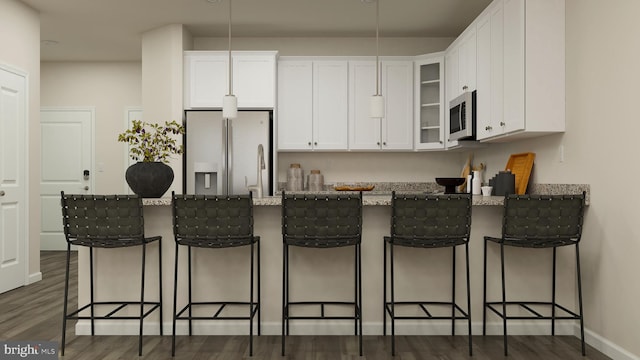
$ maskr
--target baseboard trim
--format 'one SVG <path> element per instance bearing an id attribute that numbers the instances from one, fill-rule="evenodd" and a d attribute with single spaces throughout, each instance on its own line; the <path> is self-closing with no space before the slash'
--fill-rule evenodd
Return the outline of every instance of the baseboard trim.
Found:
<path id="1" fill-rule="evenodd" d="M 640 360 L 640 356 L 635 355 L 616 344 L 594 332 L 589 330 L 585 330 L 585 342 L 597 350 L 609 357 L 613 359 L 622 360 Z M 579 326 L 575 326 L 575 332 L 576 338 L 580 336 L 580 332 Z"/>
<path id="2" fill-rule="evenodd" d="M 354 323 L 350 321 L 305 321 L 299 320 L 290 322 L 290 334 L 306 336 L 311 335 L 354 335 Z M 248 335 L 249 329 L 246 321 L 195 321 L 193 325 L 193 335 Z M 451 321 L 397 321 L 396 326 L 396 335 L 449 335 L 451 331 Z M 627 360 L 640 360 L 640 358 L 607 339 L 592 331 L 585 329 L 585 342 L 605 355 L 614 359 Z M 137 335 L 139 331 L 139 322 L 134 320 L 96 320 L 95 327 L 96 335 Z M 550 322 L 546 321 L 509 321 L 507 330 L 509 335 L 551 335 Z M 565 336 L 574 336 L 579 338 L 580 334 L 579 325 L 564 321 L 557 321 L 556 326 L 556 335 Z M 280 335 L 282 330 L 280 322 L 262 322 L 261 334 L 266 335 Z M 376 335 L 382 335 L 382 322 L 369 322 L 363 324 L 363 335 L 371 336 Z M 90 320 L 79 320 L 75 328 L 77 335 L 91 335 Z M 158 321 L 145 321 L 143 332 L 146 335 L 159 335 Z M 487 323 L 487 335 L 502 335 L 502 322 L 497 322 Z M 176 325 L 176 334 L 180 336 L 188 334 L 188 322 L 179 320 Z M 457 321 L 455 330 L 457 334 L 464 336 L 469 332 L 464 321 Z M 482 322 L 472 322 L 472 335 L 477 336 L 482 335 Z M 163 333 L 168 336 L 172 334 L 172 322 L 163 322 Z M 257 325 L 254 325 L 254 335 L 257 335 Z"/>
<path id="3" fill-rule="evenodd" d="M 40 272 L 35 272 L 37 273 L 29 274 L 29 275 L 27 279 L 27 283 L 26 285 L 32 284 L 38 282 L 42 280 L 42 273 Z"/>

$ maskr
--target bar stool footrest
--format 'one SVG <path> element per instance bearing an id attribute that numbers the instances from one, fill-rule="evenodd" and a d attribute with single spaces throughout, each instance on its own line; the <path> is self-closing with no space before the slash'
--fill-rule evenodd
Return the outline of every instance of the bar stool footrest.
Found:
<path id="1" fill-rule="evenodd" d="M 442 320 L 446 319 L 450 320 L 453 319 L 458 320 L 469 319 L 469 315 L 467 311 L 465 311 L 457 304 L 450 302 L 439 302 L 431 301 L 433 302 L 417 301 L 397 301 L 393 303 L 391 302 L 385 302 L 385 310 L 390 317 L 396 320 Z M 394 304 L 397 306 L 418 306 L 426 314 L 421 316 L 417 315 L 413 316 L 403 316 L 393 315 L 390 307 Z M 450 315 L 433 315 L 427 308 L 427 306 L 432 306 L 449 307 L 447 308 L 455 307 L 459 315 L 452 316 Z"/>
<path id="2" fill-rule="evenodd" d="M 316 319 L 335 320 L 355 320 L 360 319 L 361 313 L 357 303 L 351 302 L 329 301 L 302 301 L 298 302 L 290 302 L 285 305 L 284 318 L 286 320 L 312 320 Z M 310 306 L 320 306 L 321 311 L 321 315 L 312 315 L 298 316 L 288 315 L 290 307 L 299 305 Z M 352 316 L 347 315 L 333 316 L 329 316 L 325 315 L 325 306 L 346 306 L 355 308 L 355 314 Z"/>
<path id="3" fill-rule="evenodd" d="M 93 320 L 107 320 L 111 319 L 116 320 L 139 320 L 141 315 L 112 316 L 128 306 L 136 306 L 138 307 L 142 304 L 138 301 L 111 301 L 109 302 L 93 302 L 94 306 L 117 306 L 116 308 L 105 315 L 93 316 Z M 70 319 L 81 320 L 92 319 L 92 316 L 77 315 L 81 312 L 89 309 L 93 305 L 89 303 L 72 312 L 65 315 L 66 319 Z M 143 315 L 143 319 L 155 310 L 160 308 L 160 302 L 143 302 L 143 306 L 152 306 Z"/>
<path id="4" fill-rule="evenodd" d="M 175 319 L 178 320 L 252 320 L 255 316 L 259 309 L 259 302 L 240 302 L 228 301 L 226 302 L 193 302 L 185 306 L 176 314 Z M 252 308 L 249 316 L 221 316 L 222 312 L 228 304 L 229 305 L 251 306 Z M 211 316 L 195 316 L 181 315 L 191 308 L 194 309 L 197 307 L 204 307 L 207 306 L 219 306 L 218 310 Z"/>
<path id="5" fill-rule="evenodd" d="M 522 320 L 580 320 L 580 315 L 559 304 L 550 302 L 522 301 L 509 301 L 504 303 L 506 306 L 518 306 L 526 310 L 532 314 L 530 315 L 524 315 L 510 316 L 502 313 L 501 309 L 497 309 L 502 307 L 503 302 L 487 302 L 486 307 L 501 318 L 509 319 Z M 568 314 L 559 316 L 544 315 L 532 308 L 532 306 L 537 306 L 554 307 Z"/>

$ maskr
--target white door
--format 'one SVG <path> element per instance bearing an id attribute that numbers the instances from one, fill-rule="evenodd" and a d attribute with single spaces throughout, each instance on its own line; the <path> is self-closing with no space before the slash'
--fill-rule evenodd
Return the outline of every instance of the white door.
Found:
<path id="1" fill-rule="evenodd" d="M 86 194 L 93 193 L 94 178 L 93 159 L 93 138 L 94 108 L 47 108 L 41 110 L 41 184 L 40 188 L 41 200 L 41 250 L 66 250 L 66 243 L 62 229 L 62 220 L 60 202 L 60 192 L 75 194 Z"/>
<path id="2" fill-rule="evenodd" d="M 27 258 L 28 230 L 26 218 L 27 210 L 27 204 L 26 153 L 27 149 L 26 128 L 27 118 L 26 114 L 27 98 L 25 76 L 0 67 L 0 130 L 0 185 L 0 293 L 25 285 L 27 281 Z"/>

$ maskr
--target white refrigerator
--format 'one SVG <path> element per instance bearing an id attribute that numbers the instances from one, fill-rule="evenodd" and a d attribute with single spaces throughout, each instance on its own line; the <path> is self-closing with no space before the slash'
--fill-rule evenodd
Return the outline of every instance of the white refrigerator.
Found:
<path id="1" fill-rule="evenodd" d="M 187 194 L 225 195 L 230 194 L 249 194 L 248 186 L 259 184 L 258 176 L 262 176 L 262 195 L 272 195 L 272 148 L 271 144 L 272 130 L 272 116 L 270 111 L 239 111 L 236 119 L 223 119 L 221 111 L 186 111 L 185 122 L 185 190 Z M 263 153 L 259 154 L 259 145 L 263 146 Z"/>

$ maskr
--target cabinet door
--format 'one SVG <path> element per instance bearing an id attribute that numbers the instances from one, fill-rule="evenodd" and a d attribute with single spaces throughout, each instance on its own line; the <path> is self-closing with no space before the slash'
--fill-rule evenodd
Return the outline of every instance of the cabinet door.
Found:
<path id="1" fill-rule="evenodd" d="M 504 110 L 503 98 L 504 94 L 503 57 L 503 7 L 501 1 L 495 0 L 485 14 L 477 20 L 477 139 L 482 140 L 493 136 L 500 135 L 504 132 Z"/>
<path id="2" fill-rule="evenodd" d="M 420 150 L 433 149 L 440 149 L 444 148 L 444 111 L 445 107 L 444 74 L 444 57 L 439 55 L 428 59 L 423 59 L 415 61 L 414 73 L 415 79 L 415 103 L 414 101 L 415 115 L 414 140 L 415 148 Z"/>
<path id="3" fill-rule="evenodd" d="M 278 99 L 277 114 L 278 150 L 312 150 L 312 120 L 313 98 L 312 92 L 313 88 L 313 67 L 311 61 L 281 61 L 278 65 Z"/>
<path id="4" fill-rule="evenodd" d="M 458 64 L 459 78 L 459 90 L 461 94 L 466 86 L 468 91 L 476 90 L 476 35 L 475 28 L 471 27 L 462 35 L 462 39 L 460 43 L 458 56 L 459 56 Z"/>
<path id="5" fill-rule="evenodd" d="M 273 108 L 275 101 L 275 54 L 267 55 L 243 54 L 233 54 L 233 72 L 234 92 L 238 99 L 238 108 Z"/>
<path id="6" fill-rule="evenodd" d="M 314 149 L 326 150 L 347 150 L 348 110 L 348 61 L 318 61 L 313 63 L 313 145 Z"/>
<path id="7" fill-rule="evenodd" d="M 222 107 L 222 100 L 224 96 L 228 91 L 228 58 L 221 55 L 216 55 L 209 53 L 191 53 L 185 55 L 185 80 L 184 105 L 186 109 L 197 108 L 218 108 Z"/>
<path id="8" fill-rule="evenodd" d="M 505 132 L 510 132 L 525 129 L 525 0 L 505 0 L 504 5 L 504 106 Z"/>
<path id="9" fill-rule="evenodd" d="M 381 118 L 370 118 L 370 110 L 371 96 L 375 94 L 376 81 L 375 77 L 376 65 L 375 61 L 349 61 L 349 113 L 348 117 L 349 129 L 349 149 L 354 150 L 375 150 L 381 148 Z"/>
<path id="10" fill-rule="evenodd" d="M 413 149 L 413 62 L 409 61 L 382 61 L 382 93 L 385 98 L 385 116 L 382 122 L 382 149 L 395 150 L 409 150 Z"/>

